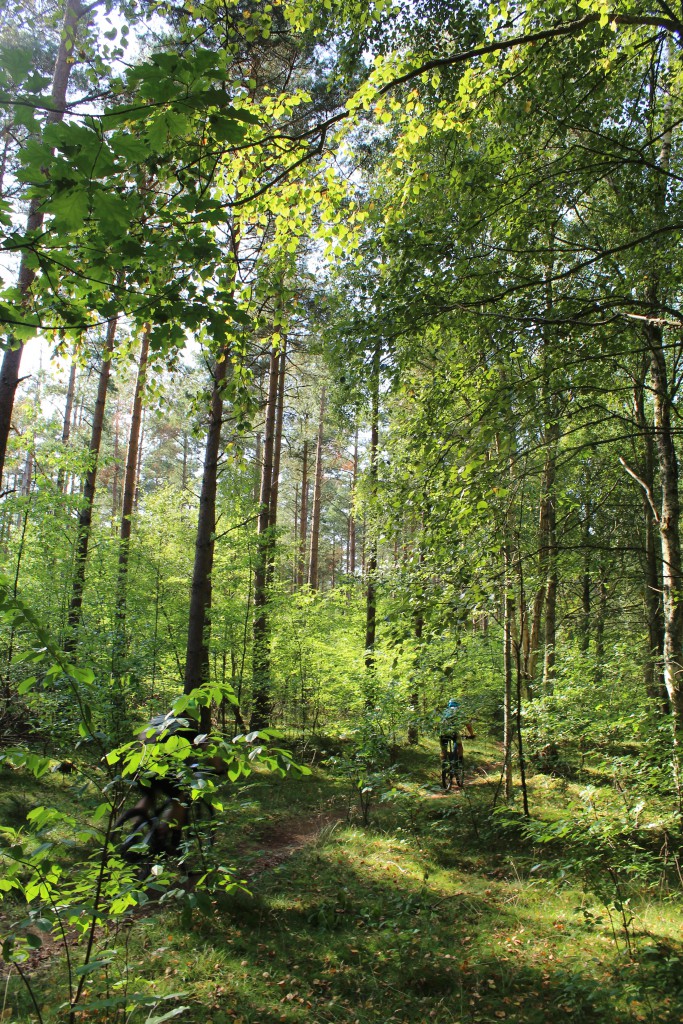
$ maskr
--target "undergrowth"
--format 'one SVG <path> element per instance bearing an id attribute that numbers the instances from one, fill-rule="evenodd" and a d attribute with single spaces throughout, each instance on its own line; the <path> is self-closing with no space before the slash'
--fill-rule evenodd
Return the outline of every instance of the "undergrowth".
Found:
<path id="1" fill-rule="evenodd" d="M 649 815 L 635 802 L 627 808 L 617 787 L 607 781 L 603 788 L 538 773 L 530 779 L 531 821 L 501 802 L 496 749 L 478 741 L 468 746 L 465 791 L 441 795 L 438 784 L 438 749 L 434 742 L 398 752 L 367 814 L 352 792 L 358 780 L 340 761 L 348 753 L 343 744 L 326 763 L 317 762 L 312 777 L 280 780 L 260 773 L 229 790 L 216 843 L 220 861 L 234 866 L 249 890 L 201 897 L 190 888 L 130 914 L 127 921 L 97 936 L 102 951 L 109 950 L 108 982 L 150 997 L 126 1010 L 125 1021 L 160 1021 L 174 1015 L 188 1024 L 291 1024 L 298 1022 L 431 1022 L 435 1024 L 506 1021 L 533 1024 L 642 1021 L 677 1022 L 683 1017 L 683 923 L 673 824 Z M 59 952 L 45 948 L 23 965 L 31 973 L 45 1021 L 60 1020 L 54 996 L 61 967 Z M 5 1023 L 35 1020 L 35 1013 L 15 972 L 5 972 L 2 1018 Z M 3 810 L 16 815 L 35 800 L 32 788 L 13 775 L 2 794 Z M 94 984 L 90 1008 L 80 1019 L 107 1022 L 106 992 Z M 69 778 L 49 782 L 67 802 Z M 296 841 L 306 824 L 306 841 Z"/>

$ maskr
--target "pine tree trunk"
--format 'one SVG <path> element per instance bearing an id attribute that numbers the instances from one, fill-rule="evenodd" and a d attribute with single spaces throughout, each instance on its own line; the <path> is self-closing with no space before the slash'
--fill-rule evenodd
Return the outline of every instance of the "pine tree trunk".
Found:
<path id="1" fill-rule="evenodd" d="M 675 440 L 676 429 L 673 422 L 676 384 L 670 383 L 663 326 L 653 320 L 646 323 L 645 332 L 649 356 L 655 449 L 657 455 L 661 493 L 661 504 L 659 512 L 659 531 L 661 547 L 664 633 L 663 654 L 663 676 L 672 714 L 673 740 L 673 771 L 680 814 L 683 807 L 683 566 L 681 557 L 679 471 Z M 657 178 L 654 207 L 659 219 L 664 219 L 666 212 L 666 192 L 672 145 L 671 100 L 670 94 L 666 102 L 665 119 L 669 125 L 663 133 L 658 165 L 662 172 Z M 655 260 L 650 272 L 645 297 L 653 317 L 660 313 L 660 287 L 658 266 Z M 668 62 L 670 67 L 672 57 L 669 51 Z"/>
<path id="2" fill-rule="evenodd" d="M 419 732 L 417 721 L 419 713 L 419 691 L 417 687 L 417 674 L 422 656 L 422 651 L 418 648 L 417 658 L 415 664 L 415 689 L 410 693 L 409 701 L 411 720 L 408 730 L 408 742 L 412 745 L 418 744 Z M 424 621 L 423 591 L 421 587 L 420 597 L 415 616 L 415 638 L 420 648 L 423 637 Z M 419 563 L 423 567 L 425 560 L 425 554 L 421 544 Z"/>
<path id="3" fill-rule="evenodd" d="M 304 437 L 302 460 L 301 502 L 300 517 L 300 528 L 296 581 L 298 587 L 302 587 L 306 574 L 306 547 L 308 512 L 308 494 L 309 490 L 308 475 L 308 439 Z"/>
<path id="4" fill-rule="evenodd" d="M 358 430 L 356 427 L 354 438 L 353 468 L 352 485 L 352 504 L 350 512 L 349 527 L 349 574 L 354 576 L 356 567 L 356 527 L 353 506 L 353 502 L 355 498 L 358 474 Z"/>
<path id="5" fill-rule="evenodd" d="M 138 455 L 136 471 L 134 497 L 134 511 L 137 511 L 139 501 L 141 477 L 145 436 L 145 409 L 143 406 L 142 414 L 142 418 L 140 430 L 140 440 L 138 448 Z"/>
<path id="6" fill-rule="evenodd" d="M 190 693 L 209 680 L 208 625 L 212 594 L 211 574 L 213 569 L 217 482 L 223 412 L 223 387 L 226 380 L 229 366 L 228 352 L 223 350 L 214 367 L 209 421 L 204 458 L 190 599 L 188 633 L 184 678 L 184 693 Z M 210 729 L 210 709 L 202 708 L 200 727 L 203 733 Z"/>
<path id="7" fill-rule="evenodd" d="M 113 672 L 115 676 L 120 675 L 125 649 L 127 579 L 132 518 L 136 488 L 139 444 L 141 429 L 143 400 L 147 371 L 147 366 L 151 326 L 147 323 L 142 329 L 141 347 L 131 417 L 130 431 L 126 459 L 120 532 L 116 600 L 114 649 L 113 654 Z"/>
<path id="8" fill-rule="evenodd" d="M 117 321 L 116 317 L 108 322 L 98 382 L 98 389 L 93 416 L 89 449 L 89 467 L 84 480 L 82 504 L 79 515 L 71 598 L 67 621 L 67 633 L 64 645 L 65 651 L 70 652 L 75 649 L 76 629 L 80 621 L 88 550 L 96 488 L 97 473 L 112 355 L 116 334 Z"/>
<path id="9" fill-rule="evenodd" d="M 85 12 L 80 0 L 67 0 L 53 76 L 50 108 L 46 120 L 47 124 L 53 124 L 63 120 L 66 103 L 66 96 L 69 78 L 74 62 L 73 56 L 78 23 Z M 11 347 L 6 348 L 0 370 L 0 479 L 3 472 L 10 431 L 16 389 L 18 385 L 20 368 L 24 345 L 15 340 L 10 342 Z M 27 256 L 22 254 L 18 276 L 18 290 L 25 307 L 30 301 L 30 294 L 36 273 Z M 26 233 L 38 232 L 42 225 L 44 216 L 37 198 L 30 202 L 26 225 Z"/>
<path id="10" fill-rule="evenodd" d="M 318 433 L 317 441 L 313 499 L 313 507 L 311 527 L 308 581 L 311 590 L 318 590 L 318 565 L 320 530 L 323 475 L 323 441 L 325 398 L 326 390 L 323 386 L 321 393 Z"/>
<path id="11" fill-rule="evenodd" d="M 512 632 L 515 609 L 515 603 L 512 591 L 511 566 L 511 554 L 510 547 L 506 544 L 504 551 L 504 620 L 503 643 L 504 688 L 503 756 L 504 760 L 504 786 L 506 799 L 511 799 L 513 788 L 512 765 L 512 754 L 514 735 L 514 722 L 512 702 L 513 688 L 513 657 Z"/>
<path id="12" fill-rule="evenodd" d="M 114 525 L 118 516 L 119 501 L 118 496 L 119 461 L 120 455 L 119 437 L 120 423 L 120 408 L 118 398 L 117 401 L 114 419 L 114 438 L 113 461 L 112 496 L 112 530 L 116 529 Z"/>
<path id="13" fill-rule="evenodd" d="M 279 357 L 277 407 L 273 451 L 273 457 L 272 480 L 269 507 L 269 521 L 271 533 L 271 553 L 270 570 L 272 575 L 274 548 L 274 535 L 277 524 L 280 468 L 283 430 L 286 364 L 286 338 Z"/>
<path id="14" fill-rule="evenodd" d="M 583 572 L 581 586 L 581 601 L 582 611 L 580 631 L 580 650 L 585 653 L 589 651 L 590 641 L 591 607 L 591 553 L 592 504 L 589 498 L 586 502 L 585 517 L 583 527 Z"/>
<path id="15" fill-rule="evenodd" d="M 252 655 L 253 699 L 250 726 L 252 730 L 263 729 L 269 725 L 272 713 L 272 705 L 270 679 L 270 639 L 267 607 L 268 601 L 268 568 L 272 539 L 272 532 L 270 523 L 277 402 L 279 378 L 279 356 L 273 348 L 270 353 L 268 394 L 265 417 L 262 466 L 254 579 L 253 651 Z"/>
<path id="16" fill-rule="evenodd" d="M 366 620 L 365 643 L 365 665 L 369 676 L 374 677 L 375 661 L 377 595 L 378 542 L 375 529 L 373 529 L 366 565 Z M 373 364 L 370 453 L 370 496 L 371 506 L 374 511 L 378 488 L 379 425 L 380 354 L 380 344 L 376 343 Z M 374 702 L 373 692 L 374 686 L 374 678 L 369 680 L 366 702 L 371 706 Z"/>

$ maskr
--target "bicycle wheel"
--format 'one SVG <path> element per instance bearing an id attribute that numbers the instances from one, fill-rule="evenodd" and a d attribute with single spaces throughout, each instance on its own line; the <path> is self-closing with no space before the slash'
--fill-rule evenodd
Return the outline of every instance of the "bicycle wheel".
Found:
<path id="1" fill-rule="evenodd" d="M 444 763 L 442 768 L 441 779 L 442 788 L 447 792 L 451 790 L 454 777 L 452 767 L 450 764 Z"/>
<path id="2" fill-rule="evenodd" d="M 458 759 L 454 766 L 454 777 L 458 788 L 462 789 L 464 786 L 464 762 L 462 759 Z"/>

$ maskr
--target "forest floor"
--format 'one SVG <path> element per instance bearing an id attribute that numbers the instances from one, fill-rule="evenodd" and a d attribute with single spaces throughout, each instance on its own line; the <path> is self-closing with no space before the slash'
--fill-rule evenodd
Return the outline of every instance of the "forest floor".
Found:
<path id="1" fill-rule="evenodd" d="M 503 827 L 490 812 L 499 786 L 496 745 L 478 740 L 466 746 L 467 770 L 465 790 L 441 795 L 438 786 L 438 746 L 432 741 L 400 753 L 392 785 L 370 808 L 364 824 L 353 784 L 334 768 L 317 766 L 310 777 L 278 779 L 258 774 L 232 792 L 216 843 L 222 861 L 247 888 L 211 897 L 201 910 L 181 892 L 101 937 L 102 945 L 118 950 L 117 970 L 129 990 L 158 998 L 156 1009 L 138 1008 L 125 1020 L 153 1022 L 176 1010 L 178 1020 L 192 1024 L 415 1024 L 598 1022 L 679 1022 L 683 1017 L 683 919 L 680 897 L 662 888 L 632 891 L 627 918 L 620 917 L 607 866 L 588 884 L 568 853 L 535 849 L 513 829 Z M 578 784 L 538 774 L 530 780 L 531 815 L 557 816 L 574 799 Z M 63 966 L 57 953 L 34 964 L 35 985 L 47 1023 L 64 996 Z M 32 1020 L 32 1009 L 16 975 L 11 975 L 0 1010 L 3 1024 Z M 81 1013 L 79 1021 L 108 1021 L 106 1006 Z M 52 785 L 68 794 L 68 779 Z"/>

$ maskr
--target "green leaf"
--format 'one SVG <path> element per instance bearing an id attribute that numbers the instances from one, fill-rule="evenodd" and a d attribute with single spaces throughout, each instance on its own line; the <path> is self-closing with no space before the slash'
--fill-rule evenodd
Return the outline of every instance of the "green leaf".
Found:
<path id="1" fill-rule="evenodd" d="M 46 212 L 54 216 L 58 230 L 70 230 L 82 227 L 89 213 L 89 196 L 83 189 L 69 189 L 68 191 L 60 193 L 43 205 Z"/>

